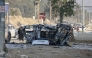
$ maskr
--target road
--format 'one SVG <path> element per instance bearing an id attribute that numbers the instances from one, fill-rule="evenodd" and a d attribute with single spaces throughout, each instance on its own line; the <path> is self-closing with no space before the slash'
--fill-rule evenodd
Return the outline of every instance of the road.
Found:
<path id="1" fill-rule="evenodd" d="M 76 40 L 92 40 L 92 31 L 86 31 L 82 33 L 83 32 L 78 32 L 74 30 L 74 36 Z"/>
<path id="2" fill-rule="evenodd" d="M 24 44 L 6 44 L 6 45 L 8 49 L 8 53 L 6 54 L 6 58 L 24 58 L 22 57 L 27 58 L 27 57 L 30 58 L 92 58 L 92 46 L 86 45 L 75 45 L 71 47 L 65 46 L 53 46 L 39 45 Z"/>
<path id="3" fill-rule="evenodd" d="M 17 39 L 16 38 L 12 38 L 11 42 L 21 43 L 19 44 L 6 44 L 7 50 L 8 48 L 8 53 L 6 54 L 6 58 L 22 58 L 23 57 L 28 58 L 26 57 L 31 58 L 92 58 L 92 44 L 85 44 L 87 43 L 81 44 L 73 44 L 71 47 L 67 46 L 60 46 L 46 45 L 37 45 L 25 44 L 21 44 L 27 42 L 24 40 L 25 41 L 20 41 Z"/>

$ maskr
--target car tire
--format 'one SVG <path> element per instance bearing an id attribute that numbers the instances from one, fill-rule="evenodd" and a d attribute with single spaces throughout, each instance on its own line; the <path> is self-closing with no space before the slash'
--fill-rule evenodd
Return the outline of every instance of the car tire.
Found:
<path id="1" fill-rule="evenodd" d="M 7 34 L 5 39 L 5 43 L 9 43 L 11 39 L 11 33 L 9 31 L 8 34 Z"/>

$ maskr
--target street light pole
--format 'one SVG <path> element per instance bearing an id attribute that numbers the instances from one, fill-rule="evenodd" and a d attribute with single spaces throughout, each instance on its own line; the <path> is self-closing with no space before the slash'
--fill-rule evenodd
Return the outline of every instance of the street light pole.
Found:
<path id="1" fill-rule="evenodd" d="M 50 26 L 51 24 L 52 14 L 51 16 L 52 12 L 51 1 L 50 2 Z"/>
<path id="2" fill-rule="evenodd" d="M 40 7 L 40 0 L 38 2 L 38 22 L 39 24 L 39 19 Z"/>
<path id="3" fill-rule="evenodd" d="M 89 25 L 90 23 L 90 11 L 89 13 Z"/>
<path id="4" fill-rule="evenodd" d="M 40 1 L 42 0 L 39 0 L 38 3 L 38 24 L 39 22 L 39 18 L 40 14 L 39 16 L 40 12 Z"/>
<path id="5" fill-rule="evenodd" d="M 89 11 L 89 13 L 89 23 L 90 25 L 90 21 L 91 15 Z M 89 1 L 89 8 L 90 6 L 90 0 Z"/>
<path id="6" fill-rule="evenodd" d="M 84 31 L 84 0 L 82 0 L 82 34 Z"/>
<path id="7" fill-rule="evenodd" d="M 6 24 L 7 28 L 9 24 L 9 3 L 5 3 L 5 10 L 6 14 L 7 26 Z"/>
<path id="8" fill-rule="evenodd" d="M 39 23 L 39 19 L 40 7 L 40 1 L 42 0 L 34 0 L 35 10 L 35 17 L 37 17 Z"/>
<path id="9" fill-rule="evenodd" d="M 37 4 L 35 0 L 34 0 L 34 4 L 35 10 L 35 19 L 37 19 L 36 16 L 37 11 L 36 13 L 37 10 L 36 9 Z"/>

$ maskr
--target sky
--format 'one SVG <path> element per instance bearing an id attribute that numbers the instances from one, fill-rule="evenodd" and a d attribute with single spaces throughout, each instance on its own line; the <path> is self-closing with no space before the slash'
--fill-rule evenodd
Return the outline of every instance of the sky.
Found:
<path id="1" fill-rule="evenodd" d="M 84 2 L 84 6 L 90 6 L 91 5 L 92 7 L 92 0 L 83 0 Z M 76 0 L 77 3 L 81 5 L 82 5 L 82 0 Z"/>
<path id="2" fill-rule="evenodd" d="M 92 0 L 83 0 L 84 2 L 84 6 L 91 6 L 91 7 L 84 7 L 84 10 L 85 8 L 88 12 L 92 12 L 92 5 Z M 81 6 L 82 6 L 82 0 L 76 0 L 77 3 Z"/>

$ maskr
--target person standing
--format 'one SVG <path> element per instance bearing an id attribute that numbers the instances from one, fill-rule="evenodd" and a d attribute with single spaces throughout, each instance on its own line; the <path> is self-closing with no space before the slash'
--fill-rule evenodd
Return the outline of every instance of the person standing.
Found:
<path id="1" fill-rule="evenodd" d="M 26 37 L 26 29 L 25 31 L 26 26 L 24 26 L 23 29 L 23 35 L 24 37 L 22 38 Z"/>
<path id="2" fill-rule="evenodd" d="M 23 33 L 23 27 L 20 27 L 18 31 L 18 36 L 19 34 L 18 38 L 20 42 L 21 40 L 24 41 L 23 36 L 24 38 Z"/>
<path id="3" fill-rule="evenodd" d="M 78 34 L 79 32 L 79 27 L 76 27 Z"/>

